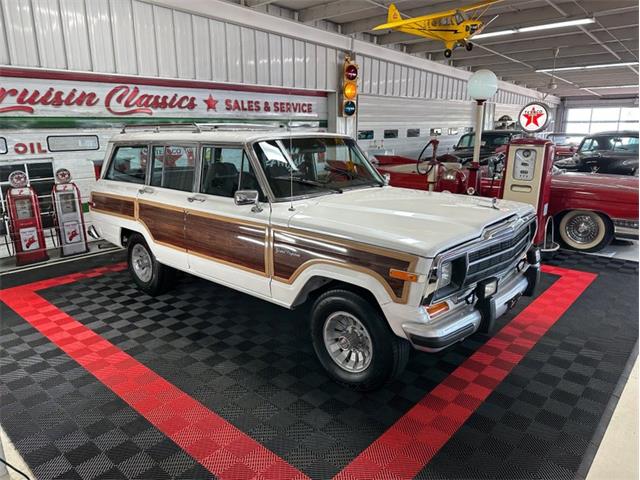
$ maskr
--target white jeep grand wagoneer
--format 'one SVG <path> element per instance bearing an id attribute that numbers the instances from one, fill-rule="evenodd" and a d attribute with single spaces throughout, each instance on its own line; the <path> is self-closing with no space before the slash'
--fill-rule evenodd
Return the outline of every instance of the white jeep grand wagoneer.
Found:
<path id="1" fill-rule="evenodd" d="M 91 233 L 128 249 L 129 271 L 140 289 L 152 295 L 169 288 L 175 268 L 289 308 L 309 303 L 311 339 L 320 362 L 335 380 L 361 390 L 374 389 L 400 373 L 407 362 L 410 347 L 429 352 L 440 350 L 480 330 L 489 331 L 495 321 L 523 295 L 532 295 L 539 277 L 539 252 L 530 246 L 537 226 L 531 205 L 473 197 L 389 187 L 350 137 L 325 133 L 291 133 L 281 129 L 244 126 L 196 125 L 134 129 L 116 136 L 109 143 L 101 177 L 92 193 L 91 210 L 95 223 Z"/>

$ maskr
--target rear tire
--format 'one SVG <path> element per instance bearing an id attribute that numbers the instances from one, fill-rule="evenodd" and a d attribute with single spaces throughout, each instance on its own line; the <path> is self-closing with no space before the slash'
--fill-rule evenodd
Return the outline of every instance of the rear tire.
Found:
<path id="1" fill-rule="evenodd" d="M 167 291 L 175 277 L 175 270 L 159 263 L 151 251 L 142 235 L 135 233 L 130 236 L 128 243 L 128 269 L 131 276 L 139 289 L 152 296 L 158 295 Z"/>
<path id="2" fill-rule="evenodd" d="M 348 290 L 337 289 L 326 292 L 318 297 L 312 306 L 311 315 L 311 335 L 314 348 L 320 362 L 326 371 L 337 383 L 359 391 L 369 391 L 379 388 L 399 375 L 405 368 L 411 348 L 409 342 L 395 335 L 378 309 L 357 293 Z"/>
<path id="3" fill-rule="evenodd" d="M 572 210 L 563 215 L 560 220 L 558 226 L 558 231 L 560 239 L 564 245 L 571 249 L 583 252 L 595 252 L 600 250 L 607 246 L 613 239 L 614 233 L 613 225 L 610 219 L 599 213 L 586 210 Z"/>
<path id="4" fill-rule="evenodd" d="M 466 50 L 468 51 L 472 51 L 473 47 L 473 44 L 469 42 L 468 41 L 465 45 Z"/>

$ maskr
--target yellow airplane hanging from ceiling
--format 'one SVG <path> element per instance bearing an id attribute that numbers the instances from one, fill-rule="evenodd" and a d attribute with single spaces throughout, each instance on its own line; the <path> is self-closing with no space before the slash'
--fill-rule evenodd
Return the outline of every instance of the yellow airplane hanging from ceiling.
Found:
<path id="1" fill-rule="evenodd" d="M 445 45 L 444 56 L 450 58 L 454 49 L 458 46 L 464 46 L 469 52 L 474 46 L 469 40 L 495 19 L 497 16 L 485 23 L 480 19 L 490 5 L 497 3 L 502 0 L 489 0 L 455 9 L 412 18 L 402 19 L 401 15 L 394 3 L 389 6 L 387 23 L 376 26 L 372 30 L 382 30 L 389 29 L 434 40 L 442 41 Z"/>

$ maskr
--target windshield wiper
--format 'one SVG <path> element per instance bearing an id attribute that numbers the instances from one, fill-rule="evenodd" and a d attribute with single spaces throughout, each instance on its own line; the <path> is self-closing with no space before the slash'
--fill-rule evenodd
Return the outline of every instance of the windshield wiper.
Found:
<path id="1" fill-rule="evenodd" d="M 272 177 L 273 179 L 290 181 L 296 183 L 300 184 L 313 186 L 321 188 L 338 193 L 343 193 L 343 189 L 335 187 L 330 187 L 323 183 L 303 178 L 292 176 L 293 177 L 285 176 L 279 176 L 277 177 Z"/>

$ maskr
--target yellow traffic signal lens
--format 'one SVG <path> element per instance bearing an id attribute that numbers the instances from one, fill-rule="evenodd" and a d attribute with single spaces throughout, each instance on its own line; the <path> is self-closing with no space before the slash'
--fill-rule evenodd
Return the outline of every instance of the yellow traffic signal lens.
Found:
<path id="1" fill-rule="evenodd" d="M 357 95 L 357 87 L 355 83 L 351 82 L 348 82 L 344 84 L 343 91 L 344 97 L 348 99 L 354 99 Z"/>

